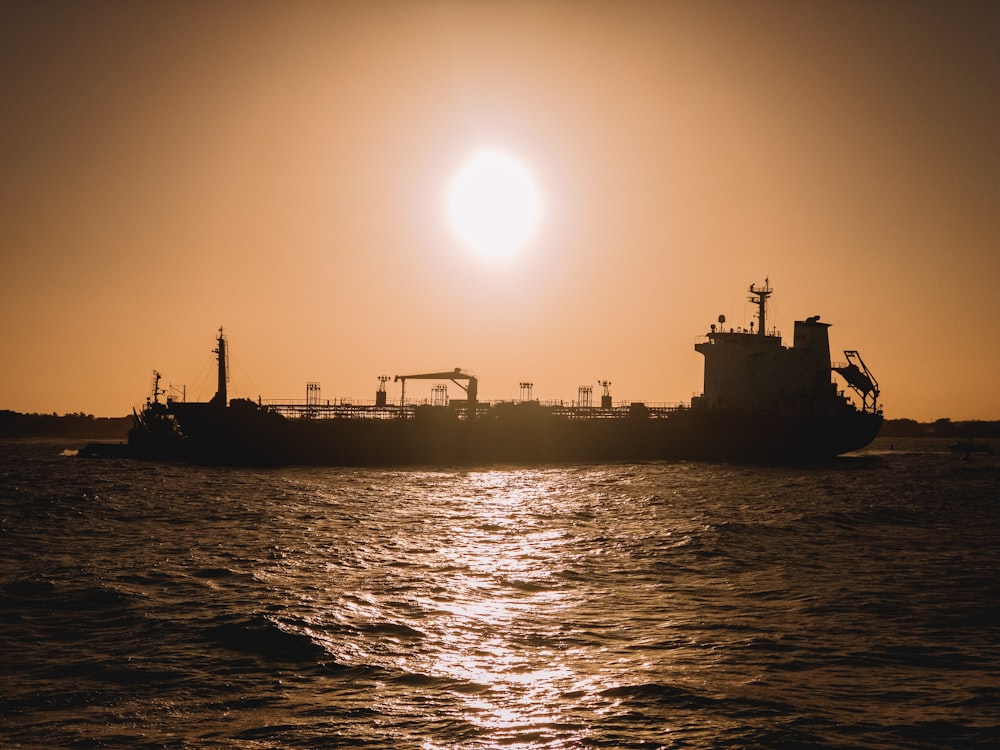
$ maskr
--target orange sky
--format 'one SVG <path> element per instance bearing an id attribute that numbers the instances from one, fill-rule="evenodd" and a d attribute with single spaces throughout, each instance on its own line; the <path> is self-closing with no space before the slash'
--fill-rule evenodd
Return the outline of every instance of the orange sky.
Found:
<path id="1" fill-rule="evenodd" d="M 830 323 L 833 352 L 857 348 L 880 381 L 887 417 L 1000 419 L 1000 335 L 996 330 L 1000 258 L 1000 6 L 992 2 L 94 2 L 31 2 L 0 3 L 0 214 L 4 291 L 0 299 L 0 409 L 123 415 L 145 399 L 153 367 L 196 400 L 212 396 L 211 351 L 219 324 L 229 332 L 235 395 L 304 398 L 306 381 L 320 381 L 323 398 L 373 398 L 378 376 L 462 367 L 478 374 L 483 399 L 517 398 L 519 381 L 533 381 L 535 398 L 573 400 L 578 386 L 609 378 L 615 400 L 686 401 L 702 388 L 701 361 L 692 344 L 722 312 L 735 325 L 752 319 L 745 288 L 769 275 L 774 290 L 772 320 L 789 338 L 794 320 L 820 313 Z M 515 152 L 536 174 L 547 203 L 535 242 L 506 267 L 485 263 L 456 242 L 445 220 L 444 189 L 464 158 L 485 145 Z"/>

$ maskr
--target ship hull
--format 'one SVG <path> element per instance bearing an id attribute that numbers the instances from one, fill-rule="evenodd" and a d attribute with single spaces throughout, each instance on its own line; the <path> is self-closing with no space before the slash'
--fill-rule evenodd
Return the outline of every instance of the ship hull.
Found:
<path id="1" fill-rule="evenodd" d="M 541 409 L 469 421 L 449 409 L 432 410 L 412 418 L 382 419 L 348 418 L 316 419 L 288 419 L 262 408 L 217 408 L 207 404 L 193 404 L 176 412 L 181 435 L 164 446 L 164 457 L 209 464 L 270 466 L 290 465 L 364 466 L 534 464 L 576 462 L 637 461 L 683 459 L 743 461 L 817 461 L 862 448 L 873 440 L 881 425 L 881 415 L 851 411 L 825 416 L 773 416 L 681 409 L 666 417 L 651 418 L 619 416 L 572 418 L 552 415 Z"/>

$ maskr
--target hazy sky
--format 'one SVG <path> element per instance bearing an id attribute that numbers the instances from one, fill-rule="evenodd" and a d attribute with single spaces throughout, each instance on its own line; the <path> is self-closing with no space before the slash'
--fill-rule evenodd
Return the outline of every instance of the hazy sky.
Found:
<path id="1" fill-rule="evenodd" d="M 880 382 L 887 417 L 1000 419 L 1000 139 L 1000 2 L 704 2 L 30 2 L 0 2 L 0 231 L 4 291 L 0 298 L 0 409 L 123 415 L 146 398 L 152 368 L 197 400 L 214 392 L 211 349 L 220 324 L 229 334 L 235 395 L 304 398 L 306 381 L 320 381 L 323 398 L 373 398 L 378 376 L 463 367 L 479 375 L 481 399 L 518 398 L 518 382 L 531 380 L 536 398 L 573 400 L 579 386 L 609 378 L 615 400 L 686 401 L 702 387 L 702 358 L 692 346 L 721 312 L 735 325 L 750 323 L 747 285 L 771 278 L 774 323 L 789 340 L 794 320 L 817 314 L 830 324 L 835 360 L 843 349 L 858 349 Z M 488 262 L 458 242 L 446 219 L 445 188 L 467 158 L 483 147 L 503 148 L 533 171 L 545 204 L 532 242 L 508 263 Z"/>

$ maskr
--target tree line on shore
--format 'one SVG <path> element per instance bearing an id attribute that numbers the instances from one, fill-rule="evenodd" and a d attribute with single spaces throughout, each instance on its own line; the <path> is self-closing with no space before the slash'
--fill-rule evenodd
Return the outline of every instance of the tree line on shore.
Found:
<path id="1" fill-rule="evenodd" d="M 953 421 L 947 418 L 939 419 L 933 422 L 918 422 L 911 419 L 885 419 L 879 433 L 879 437 L 935 437 L 953 439 L 965 438 L 967 439 L 1000 438 L 1000 421 L 973 420 Z"/>
<path id="2" fill-rule="evenodd" d="M 30 413 L 26 414 L 7 410 L 0 410 L 0 438 L 29 438 L 42 437 L 65 438 L 124 439 L 133 424 L 133 416 L 117 417 L 98 417 L 80 412 L 61 415 L 54 413 L 48 414 Z"/>

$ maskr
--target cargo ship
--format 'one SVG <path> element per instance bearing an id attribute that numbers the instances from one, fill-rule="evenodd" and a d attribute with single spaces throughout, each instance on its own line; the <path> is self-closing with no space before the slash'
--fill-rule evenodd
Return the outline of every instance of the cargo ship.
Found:
<path id="1" fill-rule="evenodd" d="M 756 320 L 746 328 L 726 328 L 724 315 L 694 345 L 704 359 L 704 391 L 682 406 L 660 406 L 639 402 L 613 404 L 609 381 L 598 381 L 603 390 L 599 405 L 591 402 L 592 386 L 583 387 L 571 403 L 542 403 L 531 398 L 531 383 L 521 383 L 521 399 L 487 403 L 478 399 L 478 378 L 462 368 L 393 376 L 401 385 L 399 402 L 390 402 L 386 388 L 389 376 L 381 375 L 373 403 L 322 402 L 318 384 L 307 384 L 306 400 L 294 403 L 228 398 L 228 341 L 220 328 L 216 341 L 218 389 L 211 401 L 195 403 L 167 396 L 160 387 L 160 375 L 154 372 L 153 391 L 142 410 L 134 412 L 135 423 L 124 445 L 88 445 L 82 455 L 110 455 L 224 465 L 455 466 L 669 460 L 818 461 L 863 448 L 877 435 L 883 419 L 877 382 L 856 350 L 845 350 L 845 362 L 832 363 L 827 323 L 814 316 L 795 322 L 792 345 L 784 346 L 780 332 L 768 328 L 767 307 L 772 291 L 768 282 L 749 285 L 749 299 L 756 307 Z M 431 403 L 408 402 L 405 393 L 407 380 L 438 380 Z M 464 398 L 448 400 L 444 384 L 450 382 L 462 389 Z M 846 388 L 833 378 L 838 374 Z"/>

